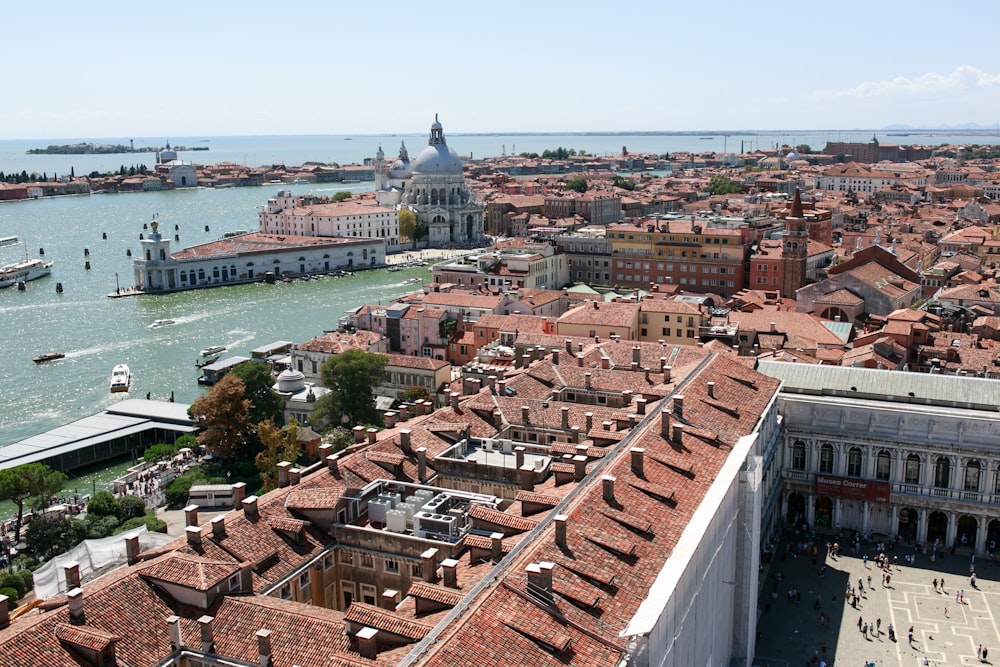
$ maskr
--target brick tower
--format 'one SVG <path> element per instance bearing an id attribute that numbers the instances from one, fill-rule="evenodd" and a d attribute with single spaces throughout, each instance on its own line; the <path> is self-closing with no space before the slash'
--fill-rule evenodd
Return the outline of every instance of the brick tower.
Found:
<path id="1" fill-rule="evenodd" d="M 785 231 L 783 241 L 781 297 L 795 299 L 795 291 L 805 285 L 808 238 L 807 221 L 803 214 L 800 192 L 796 189 L 789 214 L 785 220 Z"/>

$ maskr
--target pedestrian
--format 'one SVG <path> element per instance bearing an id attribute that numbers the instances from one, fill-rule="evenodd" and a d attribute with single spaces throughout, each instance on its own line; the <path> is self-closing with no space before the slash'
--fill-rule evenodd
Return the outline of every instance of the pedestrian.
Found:
<path id="1" fill-rule="evenodd" d="M 935 577 L 932 582 L 934 590 L 937 591 L 938 583 L 938 581 Z"/>
<path id="2" fill-rule="evenodd" d="M 862 633 L 863 635 L 867 640 L 868 636 L 868 624 L 864 623 L 862 627 Z"/>
<path id="3" fill-rule="evenodd" d="M 859 616 L 857 624 L 858 626 L 859 632 L 862 628 L 863 619 Z"/>
<path id="4" fill-rule="evenodd" d="M 960 601 L 960 597 L 961 591 L 959 590 L 957 590 L 955 595 L 955 599 L 958 604 Z"/>
<path id="5" fill-rule="evenodd" d="M 881 620 L 879 616 L 876 621 L 876 630 L 878 635 L 882 634 L 880 628 L 881 624 Z"/>
<path id="6" fill-rule="evenodd" d="M 943 592 L 944 592 L 945 586 L 945 581 L 942 577 L 940 581 L 940 587 L 942 591 Z"/>
<path id="7" fill-rule="evenodd" d="M 980 658 L 984 661 L 986 661 L 987 657 L 987 648 L 984 646 L 982 650 L 982 658 Z"/>
<path id="8" fill-rule="evenodd" d="M 892 575 L 888 574 L 886 576 L 886 587 L 890 587 L 889 586 L 891 580 L 891 576 Z"/>
<path id="9" fill-rule="evenodd" d="M 913 641 L 913 627 L 912 625 L 909 629 L 908 634 L 908 642 L 912 647 Z"/>
<path id="10" fill-rule="evenodd" d="M 868 575 L 867 580 L 868 588 L 871 589 L 872 587 L 872 579 L 870 575 Z"/>
<path id="11" fill-rule="evenodd" d="M 977 659 L 981 659 L 982 657 L 982 653 L 983 647 L 981 643 L 977 648 Z"/>
<path id="12" fill-rule="evenodd" d="M 864 554 L 863 557 L 863 563 L 865 568 L 867 569 L 868 565 L 867 566 L 867 561 L 868 559 L 867 554 Z"/>

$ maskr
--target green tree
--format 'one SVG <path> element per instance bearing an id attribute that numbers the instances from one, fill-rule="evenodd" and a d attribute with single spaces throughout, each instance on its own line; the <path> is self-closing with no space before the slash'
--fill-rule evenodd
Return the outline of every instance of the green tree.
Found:
<path id="1" fill-rule="evenodd" d="M 27 502 L 32 509 L 43 509 L 49 506 L 51 497 L 62 489 L 67 479 L 63 473 L 56 471 L 41 463 L 30 463 L 0 471 L 0 500 L 11 500 L 17 508 L 17 515 L 15 527 L 15 543 L 20 539 L 24 507 Z"/>
<path id="2" fill-rule="evenodd" d="M 324 437 L 324 442 L 333 446 L 333 453 L 339 452 L 350 446 L 353 442 L 353 435 L 352 431 L 342 426 L 339 426 L 327 432 Z"/>
<path id="3" fill-rule="evenodd" d="M 349 191 L 338 191 L 331 197 L 331 201 L 336 202 L 341 202 L 351 198 L 353 193 Z"/>
<path id="4" fill-rule="evenodd" d="M 741 187 L 722 174 L 713 174 L 709 180 L 707 187 L 707 191 L 711 195 L 730 194 L 734 194 L 742 192 Z"/>
<path id="5" fill-rule="evenodd" d="M 406 388 L 402 397 L 404 401 L 412 403 L 421 400 L 431 400 L 431 394 L 425 386 L 421 385 L 413 385 Z"/>
<path id="6" fill-rule="evenodd" d="M 87 512 L 88 516 L 101 517 L 115 517 L 116 519 L 120 516 L 121 508 L 118 500 L 113 494 L 106 490 L 101 490 L 92 495 L 87 504 Z"/>
<path id="7" fill-rule="evenodd" d="M 83 521 L 69 517 L 47 516 L 40 516 L 29 523 L 25 532 L 25 540 L 28 550 L 40 560 L 44 561 L 58 554 L 69 550 L 87 538 L 88 530 L 87 524 Z"/>
<path id="8" fill-rule="evenodd" d="M 189 408 L 189 413 L 200 425 L 201 431 L 197 437 L 198 443 L 224 461 L 232 461 L 240 454 L 246 454 L 252 443 L 256 442 L 253 427 L 249 417 L 250 401 L 245 398 L 245 387 L 242 381 L 232 373 L 228 373 L 207 392 L 201 395 Z"/>
<path id="9" fill-rule="evenodd" d="M 565 189 L 575 191 L 581 193 L 586 193 L 588 186 L 586 179 L 582 178 L 576 178 L 567 181 L 563 184 Z"/>
<path id="10" fill-rule="evenodd" d="M 142 457 L 146 462 L 150 463 L 163 460 L 170 460 L 178 453 L 180 446 L 176 443 L 172 444 L 162 443 L 158 443 L 147 448 L 143 453 Z"/>
<path id="11" fill-rule="evenodd" d="M 146 513 L 146 503 L 143 497 L 136 495 L 125 495 L 119 501 L 119 505 L 120 511 L 118 515 L 121 521 L 126 521 L 138 517 L 144 517 Z"/>
<path id="12" fill-rule="evenodd" d="M 400 238 L 413 241 L 413 247 L 415 250 L 418 239 L 417 228 L 418 227 L 416 217 L 412 211 L 405 208 L 401 208 L 398 215 L 399 231 Z"/>
<path id="13" fill-rule="evenodd" d="M 254 424 L 270 420 L 279 425 L 284 424 L 284 400 L 278 393 L 273 390 L 274 381 L 269 369 L 266 365 L 256 361 L 248 361 L 234 367 L 229 374 L 239 378 L 244 384 L 244 398 L 250 401 L 250 405 L 248 413 L 249 420 Z"/>
<path id="14" fill-rule="evenodd" d="M 323 383 L 331 391 L 317 400 L 313 413 L 310 417 L 310 423 L 321 424 L 327 421 L 333 424 L 382 424 L 382 416 L 375 408 L 372 398 L 373 390 L 382 380 L 386 363 L 388 358 L 384 355 L 352 349 L 332 356 L 323 364 L 321 371 Z"/>
<path id="15" fill-rule="evenodd" d="M 615 175 L 613 179 L 613 186 L 621 188 L 630 191 L 636 190 L 636 184 L 633 180 L 617 175 Z"/>
<path id="16" fill-rule="evenodd" d="M 283 461 L 295 463 L 301 455 L 301 448 L 298 441 L 298 427 L 294 421 L 290 424 L 282 428 L 276 427 L 272 421 L 258 423 L 257 431 L 262 445 L 262 450 L 257 454 L 255 461 L 263 483 L 263 488 L 265 492 L 276 488 L 278 484 L 277 471 L 277 464 Z"/>

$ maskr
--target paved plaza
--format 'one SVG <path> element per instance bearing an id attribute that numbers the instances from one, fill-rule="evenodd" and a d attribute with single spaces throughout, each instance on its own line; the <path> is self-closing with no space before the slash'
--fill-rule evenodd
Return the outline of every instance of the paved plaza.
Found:
<path id="1" fill-rule="evenodd" d="M 829 667 L 861 667 L 873 661 L 876 666 L 961 666 L 1000 664 L 1000 563 L 977 558 L 974 563 L 968 550 L 931 560 L 931 556 L 917 553 L 914 566 L 906 563 L 906 556 L 915 554 L 913 547 L 899 547 L 885 552 L 891 561 L 896 556 L 899 565 L 884 571 L 860 554 L 874 555 L 874 547 L 854 554 L 842 544 L 839 557 L 826 556 L 826 538 L 817 539 L 818 555 L 814 558 L 810 553 L 793 556 L 783 546 L 763 575 L 756 667 L 816 666 L 824 659 Z M 865 592 L 858 597 L 856 609 L 845 600 L 845 591 L 851 587 L 860 594 L 859 577 Z M 862 634 L 858 620 L 881 629 Z M 977 576 L 976 587 L 970 586 L 970 568 L 974 564 Z M 986 660 L 976 655 L 980 644 L 988 651 Z M 890 640 L 887 630 L 890 622 L 895 630 L 895 641 Z M 944 589 L 933 587 L 933 579 L 944 580 Z M 789 590 L 799 590 L 797 599 L 789 599 Z M 883 586 L 883 574 L 891 574 L 888 586 Z M 913 643 L 908 642 L 908 629 L 913 626 Z M 955 600 L 958 592 L 964 592 L 964 601 Z M 820 622 L 824 614 L 830 621 Z"/>

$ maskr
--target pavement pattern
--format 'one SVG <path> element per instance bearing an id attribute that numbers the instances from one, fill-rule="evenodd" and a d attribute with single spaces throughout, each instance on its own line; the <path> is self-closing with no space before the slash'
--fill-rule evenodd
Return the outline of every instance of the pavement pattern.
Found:
<path id="1" fill-rule="evenodd" d="M 885 552 L 891 562 L 895 556 L 898 564 L 882 570 L 873 562 L 875 545 L 863 545 L 857 555 L 842 547 L 838 556 L 827 553 L 825 537 L 815 541 L 817 555 L 782 545 L 762 576 L 756 657 L 753 664 L 758 667 L 819 666 L 823 660 L 828 667 L 911 666 L 929 665 L 953 667 L 1000 664 L 1000 562 L 971 557 L 968 549 L 935 557 L 902 545 Z M 844 595 L 851 588 L 858 596 L 854 607 Z M 865 634 L 859 628 L 859 620 L 875 629 Z M 976 569 L 975 588 L 970 583 L 970 568 Z M 889 623 L 895 629 L 895 641 L 888 636 Z M 988 651 L 985 659 L 977 652 L 980 646 Z M 891 577 L 887 586 L 882 578 L 887 573 Z M 913 639 L 910 643 L 907 632 L 913 627 Z M 933 586 L 935 578 L 944 585 Z"/>

